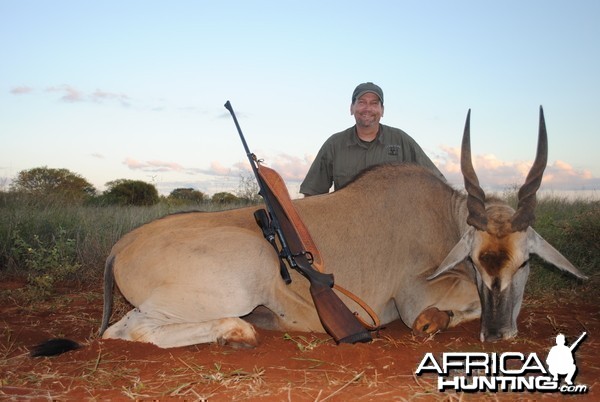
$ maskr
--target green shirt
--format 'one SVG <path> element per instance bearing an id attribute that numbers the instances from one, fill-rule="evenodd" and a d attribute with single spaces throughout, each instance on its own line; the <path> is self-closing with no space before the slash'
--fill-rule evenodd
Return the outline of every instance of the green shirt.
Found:
<path id="1" fill-rule="evenodd" d="M 300 193 L 311 195 L 327 193 L 333 184 L 336 191 L 351 181 L 360 171 L 375 165 L 394 162 L 403 162 L 419 164 L 430 169 L 442 178 L 445 178 L 413 138 L 400 129 L 380 124 L 379 132 L 375 140 L 369 143 L 360 140 L 356 133 L 355 125 L 328 138 L 319 151 L 300 187 Z"/>

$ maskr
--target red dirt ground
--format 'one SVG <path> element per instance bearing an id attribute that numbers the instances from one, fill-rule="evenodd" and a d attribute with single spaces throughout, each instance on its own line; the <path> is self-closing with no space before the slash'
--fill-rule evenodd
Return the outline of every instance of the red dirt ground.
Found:
<path id="1" fill-rule="evenodd" d="M 19 295 L 22 283 L 8 282 L 0 285 L 0 400 L 202 400 L 217 401 L 240 400 L 290 401 L 487 400 L 600 400 L 598 380 L 600 372 L 598 335 L 600 331 L 598 301 L 593 297 L 583 297 L 576 291 L 564 291 L 540 299 L 526 298 L 519 319 L 519 335 L 515 340 L 481 344 L 478 339 L 478 321 L 468 323 L 426 339 L 414 338 L 404 323 L 395 322 L 380 331 L 375 341 L 369 344 L 337 345 L 326 335 L 276 332 L 259 330 L 263 342 L 255 349 L 236 350 L 214 344 L 192 346 L 164 350 L 149 344 L 97 339 L 96 334 L 102 314 L 101 289 L 84 290 L 66 287 L 45 302 L 27 305 Z M 526 393 L 510 392 L 484 393 L 438 392 L 436 374 L 417 376 L 413 374 L 426 353 L 433 352 L 438 359 L 442 352 L 522 352 L 526 356 L 534 352 L 544 361 L 557 333 L 565 333 L 569 345 L 585 330 L 588 335 L 575 352 L 578 372 L 574 383 L 587 385 L 587 394 L 569 396 L 558 393 Z M 30 358 L 27 351 L 34 345 L 50 337 L 67 337 L 85 344 L 83 348 L 56 357 Z M 129 307 L 120 300 L 116 306 L 120 315 Z"/>

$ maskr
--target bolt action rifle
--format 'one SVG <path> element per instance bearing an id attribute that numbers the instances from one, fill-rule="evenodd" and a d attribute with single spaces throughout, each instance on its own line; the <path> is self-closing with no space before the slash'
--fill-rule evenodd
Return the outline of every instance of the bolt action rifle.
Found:
<path id="1" fill-rule="evenodd" d="M 273 245 L 279 256 L 281 263 L 280 269 L 282 277 L 288 283 L 292 281 L 283 262 L 284 259 L 290 267 L 296 270 L 306 278 L 310 284 L 309 290 L 322 325 L 337 343 L 346 343 L 367 342 L 372 340 L 371 336 L 355 316 L 335 293 L 332 288 L 334 284 L 333 275 L 321 272 L 313 267 L 322 264 L 317 250 L 291 201 L 289 194 L 281 176 L 275 171 L 260 164 L 256 157 L 249 149 L 230 102 L 228 100 L 224 106 L 231 113 L 254 174 L 259 186 L 259 193 L 263 199 L 267 210 L 266 215 L 263 209 L 255 212 L 255 219 L 261 228 L 266 239 Z M 280 252 L 275 239 L 275 234 L 281 246 Z M 316 251 L 311 254 L 311 249 Z"/>

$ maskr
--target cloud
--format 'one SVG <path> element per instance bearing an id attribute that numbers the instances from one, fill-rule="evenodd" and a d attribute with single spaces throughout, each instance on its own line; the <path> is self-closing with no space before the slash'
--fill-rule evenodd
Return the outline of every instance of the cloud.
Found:
<path id="1" fill-rule="evenodd" d="M 569 163 L 558 160 L 547 166 L 544 176 L 544 186 L 555 189 L 567 189 L 576 190 L 585 189 L 589 190 L 594 189 L 600 189 L 600 178 L 595 178 L 590 171 L 586 169 L 580 170 L 575 169 Z"/>
<path id="2" fill-rule="evenodd" d="M 85 99 L 85 95 L 80 91 L 68 85 L 61 85 L 63 86 L 51 87 L 46 88 L 46 92 L 53 93 L 57 93 L 62 94 L 59 100 L 70 103 L 83 102 Z"/>
<path id="3" fill-rule="evenodd" d="M 215 161 L 211 162 L 210 167 L 208 170 L 204 171 L 204 173 L 210 174 L 218 176 L 228 176 L 232 173 L 232 169 L 231 167 L 227 167 L 223 165 L 219 162 L 218 161 Z"/>
<path id="4" fill-rule="evenodd" d="M 122 93 L 117 93 L 107 92 L 98 89 L 90 95 L 89 94 L 89 99 L 94 102 L 111 101 L 116 101 L 120 102 L 124 106 L 129 106 L 131 98 L 127 95 Z"/>
<path id="5" fill-rule="evenodd" d="M 483 154 L 481 155 L 473 155 L 473 164 L 480 182 L 484 188 L 496 191 L 519 186 L 523 183 L 534 161 L 504 161 L 492 154 Z M 547 165 L 542 184 L 542 189 L 572 190 L 591 189 L 600 189 L 600 178 L 595 178 L 589 170 L 576 169 L 566 162 L 558 160 Z M 265 157 L 265 165 L 275 169 L 286 182 L 302 182 L 314 158 L 311 154 L 301 157 L 282 153 Z M 463 178 L 460 167 L 460 148 L 441 146 L 441 151 L 434 161 L 450 183 L 457 188 L 463 188 Z M 208 169 L 201 170 L 203 174 L 218 176 L 237 176 L 250 172 L 250 165 L 246 162 L 239 162 L 231 166 L 225 166 L 214 160 Z"/>
<path id="6" fill-rule="evenodd" d="M 10 93 L 14 95 L 23 95 L 32 93 L 34 91 L 33 88 L 26 86 L 17 86 L 19 87 L 15 87 L 10 90 Z"/>
<path id="7" fill-rule="evenodd" d="M 123 162 L 127 167 L 133 170 L 141 170 L 141 171 L 154 173 L 159 172 L 182 172 L 186 170 L 185 168 L 178 164 L 173 162 L 169 162 L 154 160 L 145 162 L 141 162 L 129 157 L 127 157 Z"/>
<path id="8" fill-rule="evenodd" d="M 313 157 L 306 155 L 302 158 L 283 153 L 276 155 L 267 157 L 262 163 L 278 172 L 285 181 L 299 181 L 303 180 L 312 161 Z M 248 161 L 238 162 L 228 167 L 223 165 L 217 161 L 212 161 L 209 169 L 200 171 L 206 174 L 218 176 L 235 176 L 251 174 L 251 169 Z"/>
<path id="9" fill-rule="evenodd" d="M 51 86 L 44 87 L 42 93 L 58 95 L 58 101 L 67 103 L 116 104 L 128 108 L 133 106 L 139 109 L 160 112 L 166 110 L 168 102 L 164 99 L 150 100 L 147 104 L 142 100 L 133 98 L 128 94 L 121 92 L 109 91 L 101 89 L 97 89 L 93 91 L 84 90 L 67 84 Z M 13 95 L 23 95 L 30 94 L 36 91 L 35 88 L 23 85 L 14 87 L 8 92 Z M 174 108 L 183 113 L 203 114 L 205 115 L 209 113 L 207 110 L 193 106 Z"/>
<path id="10" fill-rule="evenodd" d="M 207 194 L 211 194 L 222 191 L 234 192 L 239 185 L 241 175 L 251 174 L 249 166 L 246 166 L 242 161 L 231 166 L 226 166 L 217 161 L 213 161 L 208 168 L 203 168 L 185 167 L 175 162 L 171 162 L 156 160 L 140 161 L 131 157 L 126 157 L 122 163 L 132 170 L 147 173 L 151 175 L 161 173 L 161 177 L 155 185 L 161 194 L 168 194 L 176 188 L 192 188 L 197 189 Z M 168 174 L 171 173 L 168 180 L 162 180 L 163 174 Z M 152 176 L 153 181 L 157 176 Z"/>
<path id="11" fill-rule="evenodd" d="M 302 181 L 306 175 L 314 157 L 307 155 L 301 158 L 287 154 L 279 154 L 274 159 L 270 166 L 280 174 L 284 180 Z"/>
<path id="12" fill-rule="evenodd" d="M 217 161 L 212 161 L 207 168 L 187 167 L 175 162 L 156 160 L 140 161 L 128 156 L 123 162 L 129 169 L 150 173 L 170 173 L 188 175 L 189 179 L 181 179 L 188 183 L 196 183 L 203 190 L 218 188 L 222 191 L 232 191 L 236 186 L 241 176 L 245 177 L 252 176 L 249 163 L 245 160 L 227 165 Z M 503 191 L 522 185 L 533 161 L 504 161 L 492 154 L 482 155 L 473 155 L 473 164 L 482 187 L 487 191 Z M 589 170 L 575 168 L 567 162 L 556 160 L 547 166 L 542 184 L 542 190 L 600 190 L 600 178 L 596 178 Z M 280 174 L 289 187 L 296 187 L 304 178 L 314 158 L 311 154 L 301 157 L 282 153 L 265 157 L 265 165 L 274 169 Z M 460 165 L 460 149 L 446 146 L 442 146 L 434 161 L 450 183 L 456 188 L 462 189 L 464 185 Z"/>
<path id="13" fill-rule="evenodd" d="M 492 154 L 473 155 L 473 165 L 482 187 L 497 190 L 504 190 L 515 186 L 520 186 L 525 180 L 533 161 L 517 161 L 509 162 L 503 161 Z M 558 160 L 547 165 L 542 184 L 542 188 L 550 188 L 561 190 L 600 189 L 600 178 L 594 178 L 589 170 L 579 170 L 574 168 L 568 163 Z M 460 188 L 463 186 L 463 179 L 460 167 L 460 148 L 441 146 L 442 152 L 434 161 L 450 183 Z"/>
<path id="14" fill-rule="evenodd" d="M 64 84 L 59 86 L 52 86 L 45 88 L 44 92 L 54 94 L 58 94 L 60 101 L 69 103 L 90 102 L 94 103 L 117 102 L 124 106 L 130 106 L 131 102 L 131 97 L 123 93 L 110 92 L 99 89 L 89 93 L 69 85 Z M 35 89 L 28 86 L 18 86 L 11 89 L 10 93 L 14 95 L 23 95 L 33 93 Z"/>

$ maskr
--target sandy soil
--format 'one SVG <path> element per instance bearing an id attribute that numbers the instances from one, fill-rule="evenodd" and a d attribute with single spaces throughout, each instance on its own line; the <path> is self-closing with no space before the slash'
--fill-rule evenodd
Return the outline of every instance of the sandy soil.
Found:
<path id="1" fill-rule="evenodd" d="M 415 338 L 402 322 L 395 322 L 381 330 L 371 344 L 337 345 L 325 334 L 285 333 L 259 330 L 263 342 L 255 349 L 237 350 L 214 344 L 192 346 L 164 350 L 148 344 L 101 340 L 95 336 L 102 314 L 101 289 L 78 289 L 73 285 L 63 287 L 53 298 L 28 306 L 19 295 L 22 283 L 6 282 L 0 285 L 0 399 L 15 400 L 199 400 L 222 401 L 235 400 L 292 401 L 483 400 L 600 400 L 599 382 L 600 370 L 599 352 L 600 316 L 597 299 L 579 296 L 578 291 L 567 291 L 536 299 L 526 298 L 519 319 L 520 334 L 514 340 L 482 344 L 478 339 L 478 321 L 468 323 L 426 339 Z M 544 361 L 557 333 L 564 333 L 569 344 L 585 331 L 588 335 L 574 353 L 578 369 L 575 383 L 587 385 L 588 392 L 582 395 L 566 396 L 559 393 L 521 393 L 517 392 L 469 393 L 437 390 L 437 375 L 431 373 L 418 376 L 414 373 L 426 353 L 431 351 L 438 357 L 444 352 L 523 352 L 526 356 L 534 352 Z M 28 352 L 32 346 L 50 337 L 69 337 L 85 345 L 80 349 L 56 357 L 30 358 Z M 123 314 L 129 307 L 119 300 L 116 314 Z"/>

